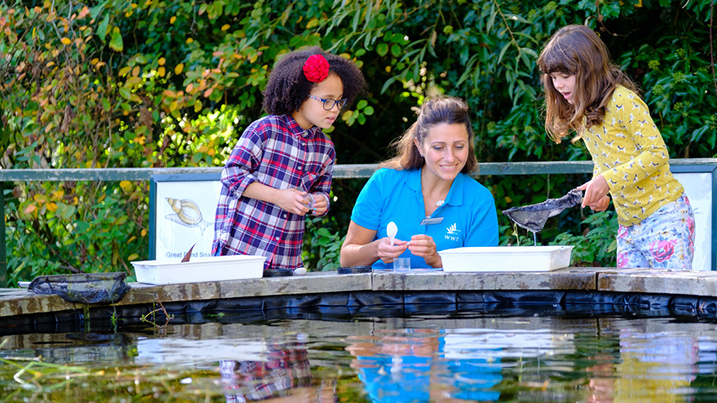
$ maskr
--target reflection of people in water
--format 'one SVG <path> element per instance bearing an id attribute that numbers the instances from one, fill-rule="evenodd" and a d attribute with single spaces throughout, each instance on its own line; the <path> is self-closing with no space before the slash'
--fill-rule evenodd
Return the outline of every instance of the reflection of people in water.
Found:
<path id="1" fill-rule="evenodd" d="M 700 357 L 697 337 L 671 334 L 666 338 L 660 330 L 651 332 L 646 329 L 648 322 L 632 321 L 629 325 L 621 324 L 619 343 L 619 358 L 611 354 L 616 345 L 589 358 L 596 360 L 596 364 L 586 369 L 591 379 L 588 381 L 586 402 L 593 403 L 683 402 L 688 400 L 681 394 L 683 389 L 688 387 L 695 378 L 696 370 L 695 366 Z M 639 329 L 629 328 L 639 325 Z"/>
<path id="2" fill-rule="evenodd" d="M 445 353 L 444 336 L 436 337 L 424 334 L 430 331 L 414 329 L 408 331 L 414 335 L 406 336 L 386 336 L 367 341 L 355 341 L 346 348 L 357 359 L 350 365 L 357 370 L 373 403 L 449 402 L 455 399 L 479 401 L 490 401 L 498 399 L 500 392 L 489 389 L 502 380 L 500 364 L 488 364 L 487 360 L 473 357 L 468 359 L 453 358 L 447 361 L 443 357 Z"/>
<path id="3" fill-rule="evenodd" d="M 303 343 L 298 342 L 272 347 L 265 360 L 249 361 L 220 360 L 220 372 L 226 391 L 225 395 L 227 403 L 236 403 L 253 401 L 282 402 L 314 402 L 317 395 L 327 394 L 323 387 L 320 391 L 311 390 L 311 369 L 308 357 L 308 353 Z M 321 399 L 320 403 L 334 403 L 333 395 L 331 400 Z"/>
<path id="4" fill-rule="evenodd" d="M 658 333 L 647 332 L 634 333 L 629 329 L 622 329 L 620 336 L 620 350 L 621 362 L 616 367 L 614 402 L 681 402 L 685 400 L 680 389 L 688 387 L 695 378 L 696 371 L 695 366 L 699 355 L 697 339 L 692 336 L 681 336 L 673 334 L 667 339 Z"/>

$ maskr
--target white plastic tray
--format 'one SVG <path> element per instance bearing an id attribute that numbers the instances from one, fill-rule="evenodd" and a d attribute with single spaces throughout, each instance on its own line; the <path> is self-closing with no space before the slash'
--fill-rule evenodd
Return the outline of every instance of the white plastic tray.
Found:
<path id="1" fill-rule="evenodd" d="M 266 257 L 249 255 L 236 255 L 232 256 L 222 256 L 191 259 L 189 262 L 171 261 L 137 261 L 131 262 L 134 266 L 138 282 L 157 285 L 228 280 L 261 278 L 263 274 L 263 265 Z"/>
<path id="2" fill-rule="evenodd" d="M 445 250 L 438 252 L 442 259 L 444 272 L 495 272 L 518 271 L 548 271 L 568 267 L 570 262 L 572 246 L 500 246 L 498 247 L 465 247 Z"/>

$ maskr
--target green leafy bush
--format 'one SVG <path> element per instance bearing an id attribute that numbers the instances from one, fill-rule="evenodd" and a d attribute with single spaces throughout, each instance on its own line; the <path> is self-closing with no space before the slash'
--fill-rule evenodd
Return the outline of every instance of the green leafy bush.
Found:
<path id="1" fill-rule="evenodd" d="M 542 129 L 540 84 L 535 59 L 545 41 L 562 25 L 585 22 L 602 36 L 614 58 L 640 86 L 673 157 L 714 157 L 717 140 L 717 90 L 709 25 L 714 18 L 714 1 L 572 1 L 516 0 L 473 2 L 463 0 L 298 2 L 285 0 L 226 1 L 108 0 L 83 4 L 68 0 L 0 1 L 0 165 L 4 169 L 51 168 L 221 166 L 246 126 L 261 116 L 261 92 L 276 58 L 294 48 L 316 45 L 356 61 L 369 82 L 368 95 L 355 103 L 329 133 L 336 146 L 338 164 L 374 163 L 389 157 L 389 143 L 404 132 L 415 119 L 415 108 L 425 97 L 444 94 L 462 97 L 471 105 L 476 136 L 476 152 L 480 161 L 553 161 L 590 159 L 582 144 L 552 144 Z M 13 197 L 7 201 L 9 268 L 11 279 L 23 272 L 128 270 L 128 261 L 148 257 L 148 190 L 145 183 L 13 183 Z M 335 181 L 333 191 L 338 200 L 328 217 L 307 227 L 305 255 L 312 267 L 333 267 L 335 248 L 347 228 L 353 203 L 363 181 Z M 493 191 L 500 209 L 561 196 L 584 178 L 553 176 L 548 182 L 520 177 L 479 178 Z M 583 234 L 579 216 L 571 215 L 548 226 L 541 235 L 545 242 L 564 232 Z M 510 224 L 500 215 L 502 240 L 510 236 Z"/>
<path id="2" fill-rule="evenodd" d="M 616 236 L 618 227 L 617 216 L 613 211 L 606 211 L 593 214 L 581 221 L 587 226 L 582 233 L 575 235 L 568 233 L 558 234 L 549 245 L 574 245 L 571 257 L 571 265 L 577 266 L 615 267 L 616 261 L 616 253 L 617 245 Z"/>

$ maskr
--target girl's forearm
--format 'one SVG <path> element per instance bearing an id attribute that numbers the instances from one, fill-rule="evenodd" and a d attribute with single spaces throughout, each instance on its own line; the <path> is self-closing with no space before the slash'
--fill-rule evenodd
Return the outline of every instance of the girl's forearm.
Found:
<path id="1" fill-rule="evenodd" d="M 250 198 L 259 200 L 270 203 L 276 203 L 277 195 L 278 190 L 271 187 L 263 184 L 259 182 L 254 182 L 247 186 L 243 193 L 243 196 Z"/>

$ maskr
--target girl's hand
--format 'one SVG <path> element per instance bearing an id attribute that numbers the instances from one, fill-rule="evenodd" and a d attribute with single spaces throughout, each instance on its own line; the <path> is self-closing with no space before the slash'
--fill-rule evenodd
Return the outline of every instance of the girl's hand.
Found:
<path id="1" fill-rule="evenodd" d="M 328 202 L 327 197 L 324 193 L 318 192 L 312 194 L 314 198 L 314 207 L 312 211 L 312 215 L 317 216 L 321 216 L 327 211 L 328 207 Z"/>
<path id="2" fill-rule="evenodd" d="M 442 267 L 442 258 L 438 255 L 435 242 L 432 237 L 424 234 L 420 235 L 413 235 L 408 248 L 415 256 L 423 257 L 431 267 Z"/>
<path id="3" fill-rule="evenodd" d="M 609 196 L 604 196 L 604 197 L 597 202 L 597 203 L 590 205 L 589 206 L 593 211 L 600 212 L 604 211 L 609 207 L 611 200 Z"/>
<path id="4" fill-rule="evenodd" d="M 598 175 L 590 181 L 578 187 L 577 190 L 584 190 L 585 192 L 582 203 L 582 207 L 590 206 L 593 210 L 602 211 L 609 205 L 609 197 L 606 203 L 604 199 L 607 195 L 609 191 L 609 187 L 606 180 L 602 175 Z M 596 206 L 598 208 L 605 206 L 603 210 L 596 210 Z"/>
<path id="5" fill-rule="evenodd" d="M 391 238 L 385 237 L 381 239 L 380 238 L 377 249 L 378 256 L 380 260 L 387 264 L 392 263 L 394 259 L 400 256 L 408 247 L 409 242 L 401 240 L 394 238 L 394 244 L 392 247 L 390 239 Z"/>
<path id="6" fill-rule="evenodd" d="M 283 189 L 277 190 L 276 197 L 274 203 L 284 210 L 302 216 L 309 212 L 304 196 L 307 193 L 294 189 L 289 188 L 287 189 Z"/>

